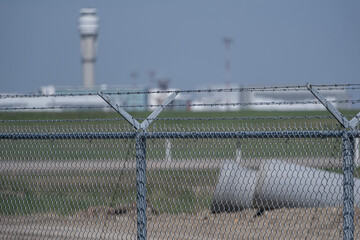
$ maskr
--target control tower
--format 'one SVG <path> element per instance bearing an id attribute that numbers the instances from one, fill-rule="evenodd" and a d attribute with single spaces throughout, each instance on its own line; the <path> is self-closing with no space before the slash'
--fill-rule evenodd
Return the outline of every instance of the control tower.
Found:
<path id="1" fill-rule="evenodd" d="M 81 44 L 82 61 L 83 71 L 83 88 L 90 88 L 94 87 L 95 81 L 95 66 L 97 46 L 98 28 L 99 28 L 98 23 L 97 10 L 93 8 L 84 8 L 80 10 L 79 26 L 78 24 L 79 29 Z"/>

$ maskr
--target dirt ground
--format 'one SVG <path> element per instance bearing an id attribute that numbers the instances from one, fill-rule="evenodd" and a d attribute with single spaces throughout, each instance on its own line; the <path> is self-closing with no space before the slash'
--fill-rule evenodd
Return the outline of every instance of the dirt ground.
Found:
<path id="1" fill-rule="evenodd" d="M 298 208 L 288 209 L 284 208 L 266 211 L 260 216 L 254 208 L 232 213 L 213 214 L 208 211 L 203 211 L 196 214 L 182 214 L 178 215 L 164 214 L 158 214 L 150 209 L 148 209 L 147 235 L 148 239 L 342 239 L 342 208 L 329 208 Z M 133 208 L 115 212 L 101 207 L 92 207 L 85 211 L 79 212 L 71 216 L 60 216 L 49 214 L 25 216 L 0 216 L 0 239 L 6 239 L 131 239 L 136 239 L 136 212 Z M 360 219 L 360 209 L 355 210 L 355 239 L 360 238 L 360 230 L 357 226 Z"/>

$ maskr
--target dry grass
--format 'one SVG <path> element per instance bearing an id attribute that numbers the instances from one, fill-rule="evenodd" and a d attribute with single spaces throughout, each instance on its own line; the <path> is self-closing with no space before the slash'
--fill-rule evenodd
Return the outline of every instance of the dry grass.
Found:
<path id="1" fill-rule="evenodd" d="M 257 210 L 249 209 L 233 213 L 211 214 L 209 210 L 200 211 L 195 214 L 157 214 L 148 209 L 148 222 L 147 226 L 148 239 L 342 239 L 342 208 L 326 207 L 328 208 L 295 208 L 289 209 L 283 208 L 265 212 L 262 216 L 255 217 Z M 50 214 L 26 216 L 9 216 L 1 218 L 0 233 L 2 237 L 11 236 L 7 230 L 11 228 L 13 234 L 20 238 L 22 230 L 26 228 L 28 233 L 32 231 L 39 236 L 48 236 L 48 238 L 65 238 L 69 237 L 75 238 L 79 232 L 83 235 L 79 238 L 110 239 L 114 238 L 131 239 L 136 239 L 136 211 L 132 208 L 125 212 L 115 214 L 111 209 L 104 207 L 91 207 L 86 210 L 67 217 Z M 355 208 L 355 226 L 360 222 L 360 210 Z M 355 228 L 355 239 L 360 237 L 359 228 Z M 39 231 L 39 224 L 47 230 Z"/>

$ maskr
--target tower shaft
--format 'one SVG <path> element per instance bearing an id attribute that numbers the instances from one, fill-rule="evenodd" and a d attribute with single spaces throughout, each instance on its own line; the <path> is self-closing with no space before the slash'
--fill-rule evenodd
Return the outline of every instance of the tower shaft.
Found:
<path id="1" fill-rule="evenodd" d="M 95 72 L 96 52 L 97 48 L 98 26 L 98 18 L 96 15 L 96 9 L 90 8 L 85 8 L 80 10 L 79 28 L 81 48 L 82 59 L 83 77 L 83 87 L 90 88 L 94 87 L 95 83 Z"/>

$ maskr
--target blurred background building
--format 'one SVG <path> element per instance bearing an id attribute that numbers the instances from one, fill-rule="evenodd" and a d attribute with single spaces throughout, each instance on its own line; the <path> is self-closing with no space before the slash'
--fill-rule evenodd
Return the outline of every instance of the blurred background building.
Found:
<path id="1" fill-rule="evenodd" d="M 134 71 L 130 74 L 130 78 L 121 85 L 110 85 L 104 84 L 98 85 L 95 78 L 96 60 L 96 56 L 98 47 L 99 29 L 99 19 L 97 15 L 97 9 L 93 8 L 82 8 L 80 11 L 80 16 L 78 20 L 78 27 L 80 38 L 80 42 L 82 69 L 82 85 L 80 80 L 72 86 L 57 86 L 51 85 L 45 86 L 41 86 L 38 93 L 48 95 L 61 94 L 76 95 L 71 97 L 61 96 L 63 97 L 32 98 L 6 99 L 2 100 L 2 106 L 8 107 L 49 108 L 79 106 L 100 108 L 106 106 L 104 102 L 96 93 L 100 90 L 106 92 L 115 92 L 121 94 L 114 96 L 117 104 L 122 106 L 129 111 L 153 110 L 165 100 L 171 93 L 166 92 L 158 93 L 160 91 L 174 91 L 177 89 L 169 87 L 171 80 L 167 77 L 160 76 L 153 70 L 149 72 L 149 82 L 148 86 L 141 86 L 137 81 L 138 73 Z M 313 101 L 316 99 L 307 91 L 283 92 L 241 92 L 237 91 L 229 92 L 219 92 L 214 91 L 206 93 L 198 93 L 190 94 L 180 93 L 169 107 L 173 110 L 208 111 L 269 110 L 269 111 L 296 110 L 322 110 L 325 108 L 320 104 L 270 104 L 276 102 L 294 102 Z M 233 39 L 229 37 L 224 37 L 222 42 L 225 46 L 225 76 L 221 84 L 214 84 L 210 87 L 205 88 L 212 89 L 239 88 L 244 87 L 232 79 L 230 54 Z M 329 100 L 338 100 L 351 99 L 345 90 L 333 90 L 331 91 L 322 91 L 323 96 Z M 352 107 L 350 103 L 334 103 L 335 107 L 339 109 L 349 109 Z M 92 92 L 91 96 L 75 96 Z M 142 94 L 127 94 L 126 93 L 134 93 L 142 92 Z M 255 104 L 260 102 L 269 104 Z"/>

